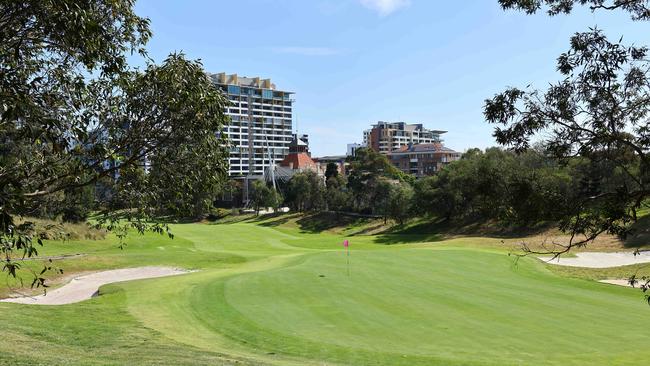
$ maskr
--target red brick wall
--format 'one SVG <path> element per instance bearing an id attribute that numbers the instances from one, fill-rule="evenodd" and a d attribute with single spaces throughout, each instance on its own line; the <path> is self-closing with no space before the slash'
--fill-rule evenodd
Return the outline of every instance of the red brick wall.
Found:
<path id="1" fill-rule="evenodd" d="M 371 130 L 370 135 L 370 146 L 374 151 L 379 152 L 379 147 L 380 135 L 381 131 L 380 129 L 375 127 Z"/>

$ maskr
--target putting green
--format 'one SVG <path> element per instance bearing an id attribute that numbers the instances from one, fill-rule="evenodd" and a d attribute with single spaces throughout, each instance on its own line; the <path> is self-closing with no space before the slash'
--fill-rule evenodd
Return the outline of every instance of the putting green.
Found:
<path id="1" fill-rule="evenodd" d="M 187 355 L 189 363 L 220 364 L 209 357 L 237 358 L 242 364 L 350 365 L 638 365 L 645 360 L 642 350 L 649 340 L 650 312 L 638 291 L 553 275 L 537 260 L 525 258 L 516 263 L 503 252 L 470 245 L 474 238 L 427 244 L 385 246 L 374 244 L 376 237 L 353 237 L 349 276 L 346 257 L 338 236 L 327 234 L 305 234 L 292 227 L 271 228 L 257 224 L 193 225 L 174 226 L 178 239 L 162 241 L 138 247 L 137 258 L 149 252 L 147 262 L 186 263 L 193 257 L 201 271 L 181 276 L 110 285 L 101 289 L 105 295 L 87 302 L 63 307 L 69 314 L 58 318 L 63 327 L 73 327 L 76 337 L 100 337 L 103 324 L 96 324 L 91 334 L 81 326 L 91 318 L 120 311 L 130 315 L 121 323 L 106 320 L 116 335 L 146 329 L 159 345 L 168 343 L 177 354 Z M 205 260 L 221 253 L 243 260 L 225 263 Z M 74 310 L 92 307 L 95 315 L 86 314 L 84 321 L 74 318 Z M 173 364 L 171 357 L 150 359 L 142 355 L 142 363 Z M 56 316 L 62 311 L 39 308 L 33 311 L 41 317 Z M 29 319 L 22 318 L 20 336 L 29 338 Z M 73 340 L 52 339 L 78 351 Z M 11 331 L 18 326 L 5 318 L 0 324 Z M 166 255 L 173 246 L 178 250 L 171 257 Z M 112 349 L 123 347 L 116 341 Z M 185 251 L 188 256 L 176 258 Z M 81 354 L 75 360 L 86 360 Z"/>
<path id="2" fill-rule="evenodd" d="M 193 325 L 191 335 L 176 332 L 180 325 L 159 328 L 176 339 L 211 349 L 236 349 L 263 359 L 290 356 L 294 359 L 347 364 L 496 364 L 583 364 L 588 362 L 606 364 L 633 364 L 639 361 L 638 351 L 650 339 L 645 335 L 650 321 L 650 313 L 635 291 L 581 280 L 566 279 L 551 274 L 531 258 L 515 263 L 506 254 L 467 249 L 424 247 L 411 249 L 407 246 L 374 249 L 364 244 L 361 250 L 352 250 L 349 277 L 344 251 L 333 242 L 327 251 L 303 253 L 294 247 L 294 254 L 276 258 L 278 262 L 260 261 L 238 273 L 203 273 L 201 279 L 182 278 L 193 283 L 192 290 L 169 298 L 187 313 L 171 315 Z M 257 249 L 267 248 L 279 240 L 280 233 L 267 232 L 258 238 Z M 244 237 L 252 236 L 257 229 L 250 227 Z M 301 238 L 284 236 L 286 244 Z M 147 324 L 147 314 L 136 311 Z M 313 246 L 328 246 L 315 240 Z M 214 245 L 221 247 L 222 236 Z M 181 277 L 165 281 L 180 282 Z M 250 244 L 244 243 L 242 248 L 250 249 Z M 171 288 L 185 288 L 179 284 Z"/>

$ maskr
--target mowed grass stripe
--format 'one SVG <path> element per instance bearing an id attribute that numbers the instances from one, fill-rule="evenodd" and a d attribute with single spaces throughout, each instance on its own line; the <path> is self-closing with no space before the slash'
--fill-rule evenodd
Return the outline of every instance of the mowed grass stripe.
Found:
<path id="1" fill-rule="evenodd" d="M 224 330 L 225 334 L 237 335 L 236 339 L 272 352 L 284 352 L 308 357 L 316 352 L 326 359 L 348 362 L 340 348 L 367 353 L 367 362 L 383 363 L 375 357 L 385 353 L 385 364 L 398 364 L 404 355 L 424 357 L 424 363 L 442 359 L 446 362 L 502 364 L 524 361 L 528 364 L 579 364 L 607 357 L 620 363 L 635 363 L 636 352 L 647 339 L 643 334 L 650 320 L 636 293 L 578 280 L 561 279 L 537 269 L 535 264 L 523 260 L 516 268 L 505 255 L 457 251 L 404 251 L 399 253 L 375 252 L 357 253 L 353 275 L 348 279 L 339 254 L 331 253 L 311 256 L 303 263 L 295 266 L 233 277 L 209 290 L 197 292 L 195 307 L 204 307 L 216 316 L 215 331 Z M 474 270 L 457 273 L 461 267 Z M 536 277 L 531 277 L 529 271 L 538 272 Z M 640 316 L 629 317 L 630 311 Z M 439 266 L 437 275 L 432 267 Z M 610 313 L 615 307 L 620 313 Z"/>

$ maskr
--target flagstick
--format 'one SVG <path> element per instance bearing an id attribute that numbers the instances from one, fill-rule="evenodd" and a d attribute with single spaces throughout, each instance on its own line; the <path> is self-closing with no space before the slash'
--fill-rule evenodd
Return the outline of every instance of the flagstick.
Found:
<path id="1" fill-rule="evenodd" d="M 347 248 L 347 274 L 349 278 L 350 276 L 350 254 L 349 245 L 345 248 Z"/>

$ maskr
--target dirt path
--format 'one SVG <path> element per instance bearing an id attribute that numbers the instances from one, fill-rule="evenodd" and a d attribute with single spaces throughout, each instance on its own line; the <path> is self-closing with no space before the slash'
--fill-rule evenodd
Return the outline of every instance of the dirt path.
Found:
<path id="1" fill-rule="evenodd" d="M 643 251 L 635 255 L 631 252 L 587 252 L 575 253 L 576 257 L 561 257 L 556 259 L 550 260 L 550 257 L 539 257 L 539 259 L 551 264 L 576 267 L 597 268 L 606 268 L 623 266 L 644 263 L 650 263 L 650 251 Z"/>
<path id="2" fill-rule="evenodd" d="M 104 271 L 80 276 L 73 278 L 70 282 L 63 286 L 48 292 L 44 295 L 25 297 L 9 298 L 0 300 L 3 302 L 9 302 L 25 304 L 48 305 L 59 305 L 75 303 L 89 299 L 98 294 L 99 287 L 106 284 L 141 279 L 178 275 L 188 273 L 188 271 L 176 268 L 166 267 L 140 267 L 136 268 L 121 269 Z"/>

